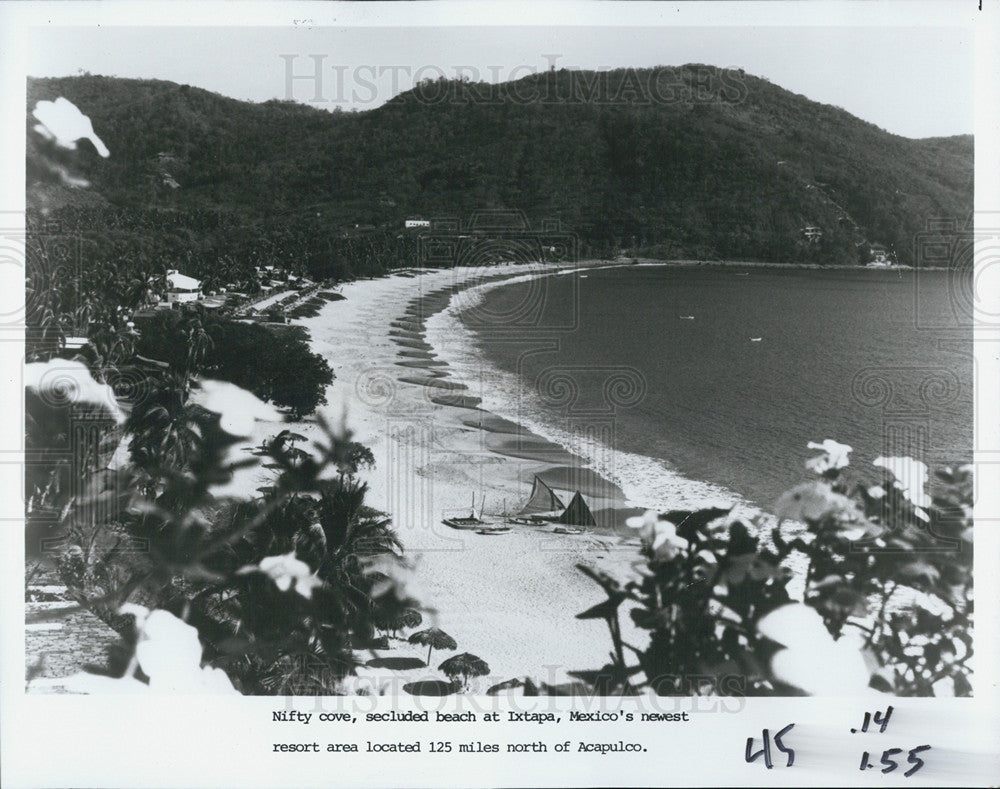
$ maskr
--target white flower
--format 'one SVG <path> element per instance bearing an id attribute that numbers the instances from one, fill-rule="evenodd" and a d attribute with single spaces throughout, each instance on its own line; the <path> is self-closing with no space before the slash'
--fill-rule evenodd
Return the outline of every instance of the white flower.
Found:
<path id="1" fill-rule="evenodd" d="M 835 641 L 826 628 L 818 612 L 802 603 L 793 603 L 779 608 L 766 615 L 759 621 L 757 629 L 760 634 L 784 646 L 772 658 L 771 667 L 775 677 L 812 695 L 841 697 L 845 696 L 878 695 L 869 685 L 871 674 L 861 653 L 861 643 L 844 636 Z"/>
<path id="2" fill-rule="evenodd" d="M 91 120 L 85 115 L 71 102 L 62 96 L 54 101 L 38 101 L 32 114 L 39 122 L 33 129 L 60 147 L 73 150 L 77 147 L 76 141 L 85 137 L 92 142 L 100 155 L 105 158 L 109 156 L 109 151 L 100 138 L 94 132 Z"/>
<path id="3" fill-rule="evenodd" d="M 835 441 L 831 439 L 826 439 L 821 443 L 809 441 L 806 448 L 821 450 L 825 453 L 806 461 L 806 468 L 820 474 L 824 473 L 829 470 L 841 469 L 849 465 L 849 455 L 852 451 L 852 447 Z"/>
<path id="4" fill-rule="evenodd" d="M 799 485 L 783 494 L 776 503 L 774 513 L 779 518 L 802 521 L 817 521 L 831 515 L 841 520 L 854 521 L 860 517 L 854 502 L 844 495 L 837 493 L 825 482 L 816 481 Z"/>
<path id="5" fill-rule="evenodd" d="M 651 544 L 655 536 L 655 529 L 659 519 L 658 513 L 653 510 L 648 510 L 641 516 L 634 516 L 630 517 L 625 521 L 628 528 L 640 530 L 639 536 L 644 544 Z"/>
<path id="6" fill-rule="evenodd" d="M 928 467 L 923 462 L 905 457 L 878 457 L 873 461 L 873 465 L 886 469 L 895 477 L 895 486 L 902 492 L 904 497 L 918 507 L 928 507 L 931 503 L 931 497 L 925 493 L 924 488 L 928 480 Z M 926 512 L 921 514 L 926 519 Z"/>
<path id="7" fill-rule="evenodd" d="M 679 552 L 687 549 L 689 545 L 687 540 L 677 535 L 675 525 L 669 521 L 661 520 L 656 524 L 655 535 L 651 547 L 655 558 L 662 561 L 668 561 L 674 558 Z"/>
<path id="8" fill-rule="evenodd" d="M 639 537 L 643 544 L 653 552 L 655 560 L 668 561 L 676 556 L 679 551 L 688 549 L 689 544 L 687 540 L 677 535 L 675 525 L 667 520 L 661 520 L 656 512 L 649 509 L 643 516 L 634 516 L 627 519 L 625 524 L 630 528 L 640 530 Z"/>
<path id="9" fill-rule="evenodd" d="M 304 562 L 296 558 L 294 550 L 286 554 L 266 557 L 260 561 L 259 566 L 249 566 L 241 568 L 238 573 L 260 572 L 269 576 L 280 591 L 284 592 L 293 589 L 303 597 L 309 599 L 312 595 L 312 591 L 315 587 L 322 586 L 322 582 L 315 574 L 311 573 L 309 566 Z"/>
<path id="10" fill-rule="evenodd" d="M 199 388 L 192 390 L 190 399 L 207 410 L 220 415 L 220 427 L 231 435 L 239 437 L 250 437 L 253 433 L 255 421 L 274 422 L 281 421 L 282 415 L 275 407 L 263 402 L 251 393 L 232 383 L 208 379 L 198 381 Z"/>
<path id="11" fill-rule="evenodd" d="M 119 609 L 120 613 L 134 615 L 139 638 L 136 646 L 135 657 L 139 667 L 149 678 L 148 691 L 156 693 L 217 693 L 232 694 L 237 693 L 223 670 L 207 666 L 201 667 L 202 648 L 197 629 L 179 619 L 169 612 L 161 609 L 150 610 L 141 605 L 125 604 Z M 132 680 L 128 677 L 118 681 Z"/>
<path id="12" fill-rule="evenodd" d="M 173 686 L 183 683 L 185 676 L 200 668 L 202 649 L 197 629 L 179 619 L 167 611 L 159 609 L 150 612 L 143 623 L 136 622 L 140 632 L 140 638 L 136 646 L 136 657 L 140 667 L 149 678 L 151 687 Z"/>
<path id="13" fill-rule="evenodd" d="M 102 407 L 118 424 L 124 424 L 125 417 L 110 386 L 96 382 L 85 364 L 79 361 L 60 358 L 53 358 L 46 362 L 26 363 L 24 370 L 25 386 L 49 406 L 58 407 L 73 404 L 82 404 Z"/>

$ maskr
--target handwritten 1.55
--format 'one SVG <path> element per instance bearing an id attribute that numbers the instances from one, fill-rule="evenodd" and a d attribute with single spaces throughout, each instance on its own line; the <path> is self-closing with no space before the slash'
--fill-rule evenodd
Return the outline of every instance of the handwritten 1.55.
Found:
<path id="1" fill-rule="evenodd" d="M 860 731 L 866 733 L 872 723 L 879 727 L 878 733 L 884 733 L 887 727 L 894 708 L 890 705 L 886 708 L 885 712 L 877 711 L 873 714 L 866 711 Z M 917 755 L 930 749 L 931 745 L 922 745 L 909 750 L 907 757 L 907 763 L 914 765 L 904 773 L 904 777 L 909 777 L 918 771 L 926 763 Z M 880 762 L 884 765 L 881 771 L 884 774 L 894 772 L 899 766 L 894 757 L 904 751 L 900 748 L 890 748 L 883 751 Z M 863 751 L 859 769 L 863 771 L 874 768 L 875 764 L 871 763 L 869 751 Z M 851 733 L 858 733 L 857 729 L 851 728 Z"/>
<path id="2" fill-rule="evenodd" d="M 910 749 L 907 756 L 907 762 L 914 765 L 904 773 L 904 777 L 909 777 L 922 768 L 925 763 L 917 754 L 931 749 L 931 745 L 922 745 Z M 880 762 L 885 766 L 880 770 L 883 774 L 892 772 L 900 766 L 895 760 L 895 755 L 903 752 L 902 748 L 890 748 L 883 751 Z M 876 766 L 870 762 L 869 751 L 863 752 L 859 769 L 863 771 Z"/>

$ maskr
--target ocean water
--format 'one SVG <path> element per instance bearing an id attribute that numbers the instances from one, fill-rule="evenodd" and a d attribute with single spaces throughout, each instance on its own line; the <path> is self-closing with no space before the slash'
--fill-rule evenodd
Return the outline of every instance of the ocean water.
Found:
<path id="1" fill-rule="evenodd" d="M 463 295 L 429 325 L 429 339 L 491 410 L 518 421 L 582 454 L 598 470 L 619 482 L 636 503 L 663 508 L 691 498 L 734 498 L 767 508 L 782 492 L 805 478 L 803 462 L 814 454 L 805 443 L 830 438 L 853 446 L 852 465 L 862 474 L 877 474 L 870 462 L 878 455 L 911 455 L 933 466 L 970 458 L 973 429 L 972 323 L 968 308 L 968 282 L 949 272 L 765 268 L 632 266 L 520 279 Z"/>

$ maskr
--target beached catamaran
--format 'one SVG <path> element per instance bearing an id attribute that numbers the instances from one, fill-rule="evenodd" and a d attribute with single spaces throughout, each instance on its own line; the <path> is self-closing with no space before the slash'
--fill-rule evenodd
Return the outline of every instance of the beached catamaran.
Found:
<path id="1" fill-rule="evenodd" d="M 581 493 L 576 491 L 568 506 L 563 503 L 553 489 L 536 475 L 534 479 L 531 493 L 528 500 L 517 516 L 507 519 L 512 523 L 527 525 L 536 525 L 546 523 L 557 524 L 554 531 L 558 533 L 577 534 L 582 532 L 582 527 L 596 526 L 596 521 Z"/>
<path id="2" fill-rule="evenodd" d="M 465 517 L 457 517 L 445 518 L 442 522 L 446 525 L 456 529 L 469 530 L 476 530 L 488 526 L 487 522 L 481 519 L 482 509 L 480 511 L 480 516 L 477 516 L 475 510 L 475 495 L 473 492 L 472 497 L 472 502 L 469 516 Z"/>
<path id="3" fill-rule="evenodd" d="M 554 491 L 542 480 L 536 475 L 533 481 L 532 490 L 528 500 L 515 517 L 508 518 L 508 522 L 524 525 L 534 525 L 559 516 L 565 510 L 565 506 Z"/>
<path id="4" fill-rule="evenodd" d="M 580 492 L 576 491 L 568 506 L 563 503 L 553 489 L 536 475 L 534 479 L 531 493 L 528 500 L 515 517 L 504 517 L 507 524 L 530 525 L 555 524 L 555 533 L 580 534 L 584 528 L 596 526 L 596 521 L 589 507 Z M 475 495 L 473 495 L 469 516 L 444 518 L 442 522 L 449 527 L 461 530 L 473 530 L 480 534 L 501 534 L 511 532 L 511 526 L 504 524 L 492 524 L 482 519 L 485 498 L 477 516 L 475 509 Z"/>

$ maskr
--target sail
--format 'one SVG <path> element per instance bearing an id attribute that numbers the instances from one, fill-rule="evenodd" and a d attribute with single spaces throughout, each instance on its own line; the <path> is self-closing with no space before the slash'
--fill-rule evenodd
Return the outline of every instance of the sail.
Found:
<path id="1" fill-rule="evenodd" d="M 522 516 L 546 512 L 562 510 L 565 506 L 552 489 L 537 476 L 535 476 L 530 497 L 518 514 Z"/>
<path id="2" fill-rule="evenodd" d="M 580 493 L 576 492 L 570 503 L 562 514 L 555 522 L 566 525 L 579 526 L 596 526 L 596 521 L 591 511 Z"/>

